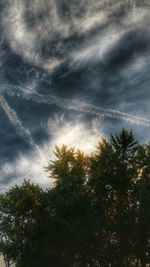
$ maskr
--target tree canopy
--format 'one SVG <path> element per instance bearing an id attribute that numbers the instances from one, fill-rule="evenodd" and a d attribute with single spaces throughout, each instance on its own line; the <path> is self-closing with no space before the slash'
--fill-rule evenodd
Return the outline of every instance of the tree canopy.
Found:
<path id="1" fill-rule="evenodd" d="M 45 190 L 30 181 L 24 181 L 21 186 L 16 185 L 6 192 L 0 195 L 0 251 L 4 256 L 7 267 L 11 266 L 12 261 L 18 267 L 33 267 L 37 266 L 44 267 L 113 267 L 150 266 L 150 257 L 149 253 L 150 249 L 150 144 L 143 145 L 139 145 L 135 139 L 132 131 L 123 128 L 120 133 L 110 136 L 110 140 L 103 139 L 99 142 L 95 152 L 89 155 L 87 155 L 82 151 L 64 146 L 54 148 L 55 159 L 49 162 L 46 170 L 51 178 L 54 180 L 54 186 Z"/>

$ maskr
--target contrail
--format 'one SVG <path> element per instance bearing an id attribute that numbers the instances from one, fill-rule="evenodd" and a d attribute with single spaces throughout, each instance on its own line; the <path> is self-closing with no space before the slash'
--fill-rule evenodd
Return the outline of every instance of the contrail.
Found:
<path id="1" fill-rule="evenodd" d="M 3 88 L 3 93 L 10 94 L 8 95 L 14 96 L 21 97 L 27 100 L 31 100 L 36 102 L 39 103 L 50 104 L 55 105 L 61 108 L 81 112 L 87 114 L 95 115 L 95 116 L 99 117 L 113 118 L 126 121 L 133 124 L 141 125 L 145 127 L 150 127 L 150 120 L 144 118 L 121 112 L 117 110 L 107 108 L 103 108 L 97 107 L 93 105 L 76 100 L 72 100 L 61 98 L 56 97 L 51 95 L 42 95 L 38 93 L 27 87 L 19 86 L 14 86 L 12 91 L 12 87 L 8 86 L 10 87 L 5 87 L 6 89 Z"/>
<path id="2" fill-rule="evenodd" d="M 40 159 L 44 162 L 45 162 L 45 158 L 41 151 L 39 146 L 35 143 L 31 135 L 30 131 L 23 126 L 22 121 L 18 118 L 17 114 L 9 105 L 5 98 L 1 95 L 0 96 L 0 105 L 7 115 L 10 121 L 17 131 L 18 135 L 37 153 L 38 153 Z"/>
<path id="3" fill-rule="evenodd" d="M 37 147 L 36 146 L 33 140 L 29 130 L 25 128 L 24 127 L 21 121 L 18 117 L 16 112 L 11 108 L 5 98 L 1 95 L 0 98 L 0 105 L 3 109 L 7 115 L 10 121 L 15 128 L 16 128 L 17 132 L 21 138 L 23 138 L 24 141 L 33 148 Z"/>

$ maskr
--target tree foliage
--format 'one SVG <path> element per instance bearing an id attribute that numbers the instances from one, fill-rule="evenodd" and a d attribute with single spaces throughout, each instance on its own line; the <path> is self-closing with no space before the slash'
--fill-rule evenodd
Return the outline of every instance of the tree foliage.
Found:
<path id="1" fill-rule="evenodd" d="M 150 248 L 150 194 L 150 144 L 144 145 L 140 145 L 135 141 L 133 133 L 123 129 L 119 134 L 111 135 L 110 140 L 102 139 L 99 143 L 95 152 L 88 156 L 79 150 L 64 146 L 55 148 L 55 159 L 48 164 L 46 170 L 49 174 L 50 178 L 54 179 L 54 187 L 44 190 L 29 181 L 24 181 L 21 186 L 15 186 L 5 193 L 0 196 L 0 250 L 3 254 L 8 266 L 11 261 L 16 263 L 16 267 L 31 267 L 35 266 L 46 267 L 121 267 L 140 266 L 144 267 L 150 264 L 149 254 Z"/>

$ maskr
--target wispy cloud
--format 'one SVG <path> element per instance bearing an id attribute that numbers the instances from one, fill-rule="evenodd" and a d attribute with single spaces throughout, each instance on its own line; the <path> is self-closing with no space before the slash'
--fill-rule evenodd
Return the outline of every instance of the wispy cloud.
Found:
<path id="1" fill-rule="evenodd" d="M 50 95 L 42 95 L 36 92 L 34 92 L 29 88 L 25 88 L 17 87 L 17 86 L 13 88 L 13 90 L 8 91 L 8 90 L 5 92 L 7 95 L 20 97 L 25 99 L 34 101 L 38 103 L 53 105 L 55 105 L 65 110 L 72 110 L 83 113 L 94 115 L 100 117 L 113 118 L 126 121 L 131 123 L 132 124 L 142 125 L 146 127 L 150 127 L 150 121 L 148 118 L 144 118 L 136 116 L 123 112 L 113 109 L 107 108 L 103 108 L 92 105 L 85 102 L 82 102 L 78 100 L 72 100 L 61 98 L 56 97 L 49 94 Z"/>
<path id="2" fill-rule="evenodd" d="M 0 83 L 0 110 L 2 117 L 1 123 L 3 131 L 0 136 L 3 148 L 0 153 L 1 171 L 1 179 L 4 186 L 25 177 L 34 176 L 39 183 L 39 175 L 47 184 L 45 173 L 42 167 L 49 158 L 49 152 L 53 147 L 54 143 L 58 144 L 65 143 L 69 145 L 75 144 L 86 150 L 93 147 L 97 139 L 97 131 L 101 132 L 100 122 L 104 122 L 102 129 L 107 121 L 108 131 L 117 125 L 136 127 L 142 132 L 146 133 L 145 126 L 150 128 L 149 109 L 149 99 L 150 41 L 149 28 L 150 24 L 149 9 L 149 0 L 73 0 L 35 0 L 31 1 L 25 0 L 7 0 L 6 2 L 1 0 L 0 19 Z M 19 146 L 15 155 L 9 146 L 18 139 L 28 144 L 28 150 Z M 7 134 L 11 126 L 15 132 Z M 8 157 L 8 150 L 12 154 L 11 161 Z M 65 119 L 59 115 L 63 113 L 67 114 Z M 89 121 L 91 129 L 85 124 Z M 42 134 L 44 135 L 43 141 L 40 142 Z M 54 111 L 58 115 L 53 118 Z M 16 138 L 11 137 L 16 134 Z M 79 118 L 79 114 L 83 119 Z"/>
<path id="3" fill-rule="evenodd" d="M 98 142 L 103 135 L 103 125 L 102 121 L 97 121 L 96 125 L 93 121 L 90 130 L 86 124 L 79 122 L 81 121 L 67 122 L 62 116 L 58 117 L 57 114 L 54 118 L 49 120 L 47 127 L 51 134 L 51 139 L 48 143 L 44 143 L 43 145 L 39 146 L 39 149 L 33 148 L 32 151 L 26 154 L 20 154 L 18 158 L 14 161 L 9 163 L 5 163 L 0 167 L 1 177 L 0 183 L 2 184 L 2 190 L 5 190 L 12 185 L 16 183 L 21 183 L 25 179 L 31 179 L 36 183 L 38 183 L 42 186 L 51 186 L 53 181 L 49 179 L 44 168 L 49 164 L 47 163 L 51 160 L 55 158 L 52 152 L 55 148 L 55 145 L 62 146 L 63 144 L 74 148 L 83 150 L 87 153 L 90 153 L 94 151 Z"/>
<path id="4" fill-rule="evenodd" d="M 6 99 L 2 96 L 0 96 L 0 105 L 6 113 L 10 121 L 15 128 L 16 128 L 17 132 L 30 147 L 31 145 L 31 148 L 35 148 L 36 146 L 32 138 L 30 131 L 24 127 L 21 121 L 17 115 L 17 114 L 9 105 Z"/>

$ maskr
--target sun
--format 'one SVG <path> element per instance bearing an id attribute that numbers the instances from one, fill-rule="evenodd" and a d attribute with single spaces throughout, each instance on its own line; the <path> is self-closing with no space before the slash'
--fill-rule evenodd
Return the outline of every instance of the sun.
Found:
<path id="1" fill-rule="evenodd" d="M 92 129 L 88 129 L 84 124 L 80 123 L 72 124 L 74 123 L 68 123 L 63 126 L 57 129 L 57 131 L 54 139 L 53 140 L 53 144 L 58 145 L 56 146 L 66 145 L 69 147 L 73 147 L 77 149 L 79 149 L 87 153 L 90 153 L 94 151 L 99 140 L 102 136 L 102 133 L 98 132 L 99 131 L 96 132 Z"/>

